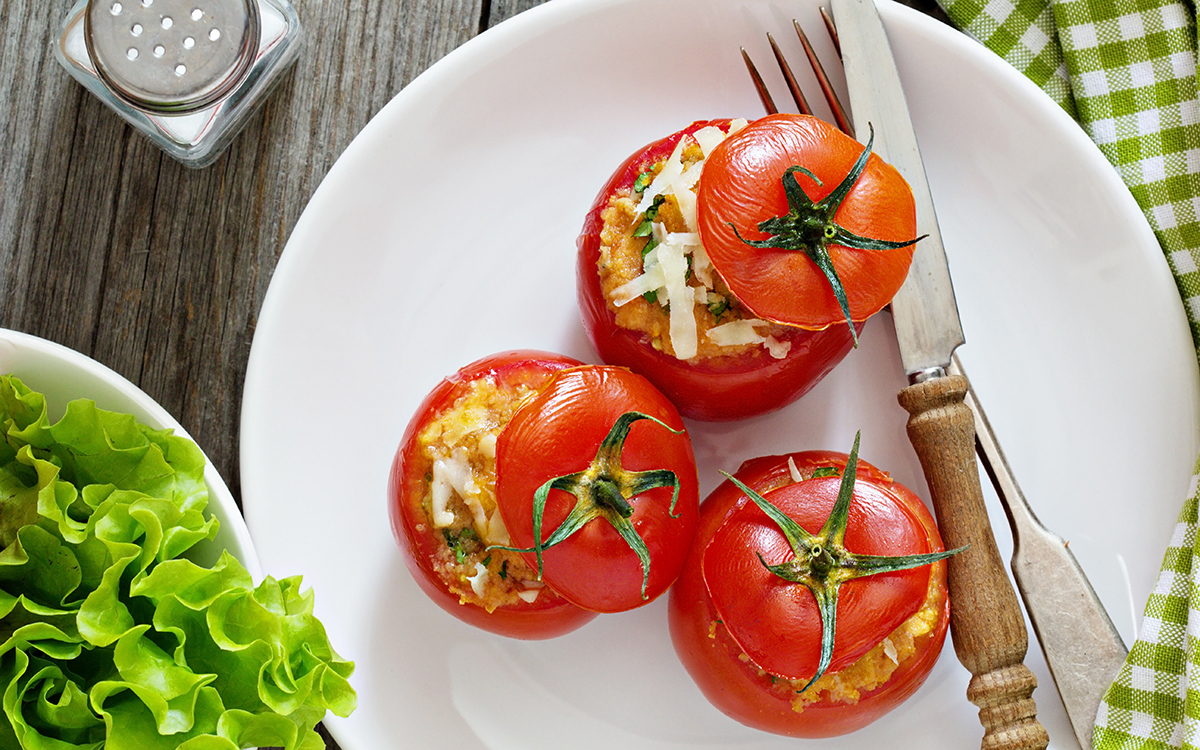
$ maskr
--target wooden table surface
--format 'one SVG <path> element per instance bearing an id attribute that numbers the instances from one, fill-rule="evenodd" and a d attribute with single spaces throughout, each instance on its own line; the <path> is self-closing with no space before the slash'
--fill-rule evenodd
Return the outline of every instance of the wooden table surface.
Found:
<path id="1" fill-rule="evenodd" d="M 53 58 L 52 50 L 71 3 L 66 0 L 0 0 L 0 326 L 47 338 L 91 356 L 128 378 L 175 416 L 204 449 L 239 501 L 238 430 L 242 387 L 257 316 L 274 269 L 291 230 L 320 181 L 359 130 L 408 82 L 459 44 L 541 0 L 293 0 L 307 36 L 297 64 L 219 160 L 203 171 L 184 168 L 142 137 L 73 80 Z M 936 14 L 929 0 L 907 3 Z"/>

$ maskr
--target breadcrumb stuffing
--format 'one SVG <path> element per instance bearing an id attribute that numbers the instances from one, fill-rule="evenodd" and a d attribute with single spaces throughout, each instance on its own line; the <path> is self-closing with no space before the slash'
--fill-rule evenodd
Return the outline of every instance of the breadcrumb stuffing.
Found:
<path id="1" fill-rule="evenodd" d="M 535 600 L 543 586 L 532 569 L 517 552 L 487 548 L 491 545 L 511 543 L 495 499 L 497 435 L 519 407 L 537 392 L 527 385 L 503 386 L 491 378 L 482 378 L 469 383 L 466 391 L 418 436 L 422 459 L 426 462 L 423 508 L 430 526 L 441 532 L 443 544 L 438 548 L 432 567 L 462 603 L 473 603 L 492 611 L 498 607 Z"/>
<path id="2" fill-rule="evenodd" d="M 616 324 L 622 328 L 643 333 L 654 348 L 672 356 L 678 356 L 672 342 L 670 316 L 664 292 L 636 297 L 617 305 L 617 290 L 642 276 L 646 259 L 645 250 L 652 236 L 634 236 L 644 217 L 638 209 L 640 194 L 624 188 L 612 196 L 602 213 L 601 247 L 597 267 L 608 308 L 614 313 Z M 689 258 L 689 277 L 687 283 L 695 299 L 692 310 L 697 332 L 697 349 L 693 360 L 735 356 L 764 347 L 776 357 L 786 356 L 790 345 L 784 339 L 789 331 L 788 327 L 759 320 L 743 309 L 720 277 L 708 263 L 703 247 L 699 245 Z M 674 193 L 663 194 L 657 208 L 658 232 L 685 234 L 692 231 Z M 690 141 L 681 152 L 684 172 L 702 162 L 706 156 L 700 145 L 690 136 L 684 136 Z M 738 321 L 754 322 L 752 334 L 731 338 L 728 330 L 710 335 L 714 328 Z M 666 158 L 647 168 L 649 176 L 658 176 L 666 162 Z"/>

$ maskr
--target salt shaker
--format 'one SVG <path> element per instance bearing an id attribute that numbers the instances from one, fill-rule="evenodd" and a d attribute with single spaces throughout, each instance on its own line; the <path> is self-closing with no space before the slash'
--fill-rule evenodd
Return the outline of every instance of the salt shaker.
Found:
<path id="1" fill-rule="evenodd" d="M 102 101 L 177 160 L 191 167 L 205 167 L 218 157 L 296 57 L 302 32 L 297 13 L 287 0 L 78 0 L 65 21 L 54 55 L 69 73 Z"/>

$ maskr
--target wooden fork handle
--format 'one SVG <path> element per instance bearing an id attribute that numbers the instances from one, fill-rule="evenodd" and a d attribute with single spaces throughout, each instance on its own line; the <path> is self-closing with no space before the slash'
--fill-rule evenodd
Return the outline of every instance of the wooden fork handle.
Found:
<path id="1" fill-rule="evenodd" d="M 1029 639 L 1017 597 L 996 545 L 984 503 L 976 459 L 973 415 L 964 401 L 967 391 L 967 379 L 953 374 L 912 385 L 899 392 L 899 403 L 909 412 L 908 435 L 920 461 L 929 486 L 935 513 L 946 548 L 970 547 L 949 559 L 948 568 L 951 607 L 950 628 L 957 657 L 972 675 L 966 696 L 977 706 L 984 731 L 982 750 L 1040 750 L 1048 746 L 1047 730 L 1038 722 L 1032 693 L 1038 682 L 1024 662 Z"/>

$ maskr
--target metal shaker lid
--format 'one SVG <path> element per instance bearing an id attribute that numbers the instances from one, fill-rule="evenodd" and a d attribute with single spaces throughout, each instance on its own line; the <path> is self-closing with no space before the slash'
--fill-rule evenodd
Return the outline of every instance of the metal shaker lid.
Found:
<path id="1" fill-rule="evenodd" d="M 259 14 L 256 0 L 89 0 L 86 16 L 86 41 L 89 53 L 101 78 L 119 96 L 140 109 L 161 113 L 184 113 L 207 107 L 232 91 L 240 82 L 256 56 L 259 39 Z"/>

